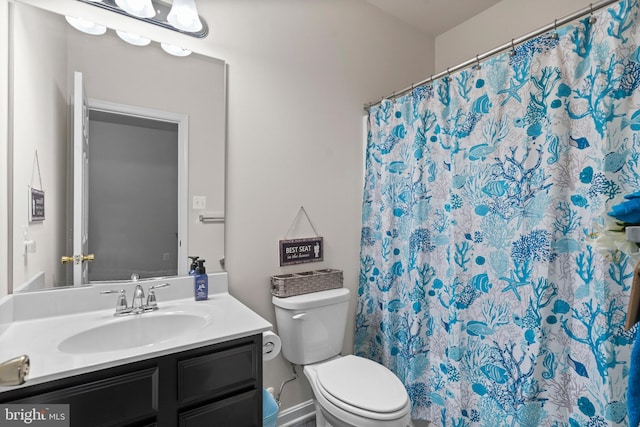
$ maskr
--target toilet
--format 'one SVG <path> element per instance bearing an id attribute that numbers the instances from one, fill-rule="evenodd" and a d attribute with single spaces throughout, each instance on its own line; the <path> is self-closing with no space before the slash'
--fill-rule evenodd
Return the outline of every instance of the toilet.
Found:
<path id="1" fill-rule="evenodd" d="M 387 368 L 371 360 L 352 355 L 340 356 L 345 331 L 350 294 L 347 288 L 339 288 L 284 298 L 273 297 L 278 333 L 281 339 L 283 356 L 292 363 L 304 366 L 303 371 L 311 386 L 315 399 L 317 426 L 344 427 L 350 426 L 365 427 L 405 427 L 411 425 L 410 415 L 411 405 L 408 395 L 401 381 Z"/>

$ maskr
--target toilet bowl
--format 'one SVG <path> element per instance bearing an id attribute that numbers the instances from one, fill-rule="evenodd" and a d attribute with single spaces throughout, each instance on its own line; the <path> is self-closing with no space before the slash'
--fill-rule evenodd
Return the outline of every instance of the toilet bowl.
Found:
<path id="1" fill-rule="evenodd" d="M 351 355 L 347 355 L 324 362 L 304 366 L 304 373 L 309 381 L 314 394 L 316 406 L 316 425 L 338 427 L 354 426 L 361 427 L 405 427 L 411 424 L 410 415 L 411 405 L 403 385 L 393 373 L 383 366 L 367 359 Z"/>
<path id="2" fill-rule="evenodd" d="M 282 354 L 289 362 L 304 366 L 303 371 L 310 384 L 314 394 L 316 410 L 316 426 L 321 427 L 405 427 L 411 425 L 410 414 L 411 406 L 408 394 L 401 381 L 386 367 L 368 359 L 352 355 L 340 355 L 345 331 L 349 297 L 349 289 L 340 288 L 284 298 L 273 297 L 279 336 L 282 342 Z"/>

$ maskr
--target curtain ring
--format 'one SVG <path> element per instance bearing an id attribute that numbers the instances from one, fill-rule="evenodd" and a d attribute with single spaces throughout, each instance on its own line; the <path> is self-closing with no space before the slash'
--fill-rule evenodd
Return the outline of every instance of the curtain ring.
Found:
<path id="1" fill-rule="evenodd" d="M 511 40 L 511 45 L 512 49 L 511 52 L 511 56 L 515 56 L 516 52 L 515 50 L 515 46 L 514 39 Z"/>
<path id="2" fill-rule="evenodd" d="M 589 24 L 594 24 L 597 20 L 597 19 L 593 14 L 593 3 L 590 3 L 589 8 L 590 6 L 590 14 L 589 21 L 588 19 Z"/>
<path id="3" fill-rule="evenodd" d="M 475 70 L 477 70 L 481 69 L 481 66 L 479 60 L 479 56 L 477 53 L 476 58 L 476 63 L 474 67 Z"/>
<path id="4" fill-rule="evenodd" d="M 554 39 L 558 39 L 559 37 L 557 23 L 557 19 L 555 19 L 554 22 L 554 32 L 552 36 Z"/>
<path id="5" fill-rule="evenodd" d="M 446 81 L 449 82 L 452 80 L 450 74 L 451 74 L 450 71 L 449 67 L 447 67 L 447 74 Z"/>

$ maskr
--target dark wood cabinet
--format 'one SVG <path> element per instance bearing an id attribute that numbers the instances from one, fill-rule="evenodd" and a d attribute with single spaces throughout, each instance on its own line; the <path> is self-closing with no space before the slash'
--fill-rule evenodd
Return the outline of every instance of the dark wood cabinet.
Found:
<path id="1" fill-rule="evenodd" d="M 256 406 L 256 401 L 262 399 L 262 395 L 261 391 L 254 390 L 230 397 L 226 399 L 188 411 L 184 412 L 179 415 L 179 427 L 210 427 L 214 425 L 218 426 L 241 427 L 262 426 L 262 414 L 256 414 L 252 409 Z M 211 424 L 212 420 L 215 420 L 216 424 Z"/>
<path id="2" fill-rule="evenodd" d="M 262 425 L 262 335 L 251 336 L 195 349 L 171 354 L 44 383 L 19 388 L 0 394 L 0 403 L 49 404 L 70 404 L 70 423 L 72 427 L 99 427 L 116 426 L 139 427 L 194 427 L 205 426 L 258 427 Z"/>

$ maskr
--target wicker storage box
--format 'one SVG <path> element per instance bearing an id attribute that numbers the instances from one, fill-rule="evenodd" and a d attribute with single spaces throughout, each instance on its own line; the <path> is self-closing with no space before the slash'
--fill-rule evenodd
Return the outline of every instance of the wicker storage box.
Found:
<path id="1" fill-rule="evenodd" d="M 338 288 L 342 287 L 343 283 L 343 274 L 342 270 L 328 269 L 324 269 L 291 274 L 275 275 L 271 277 L 271 294 L 277 297 L 287 297 L 314 292 Z"/>

